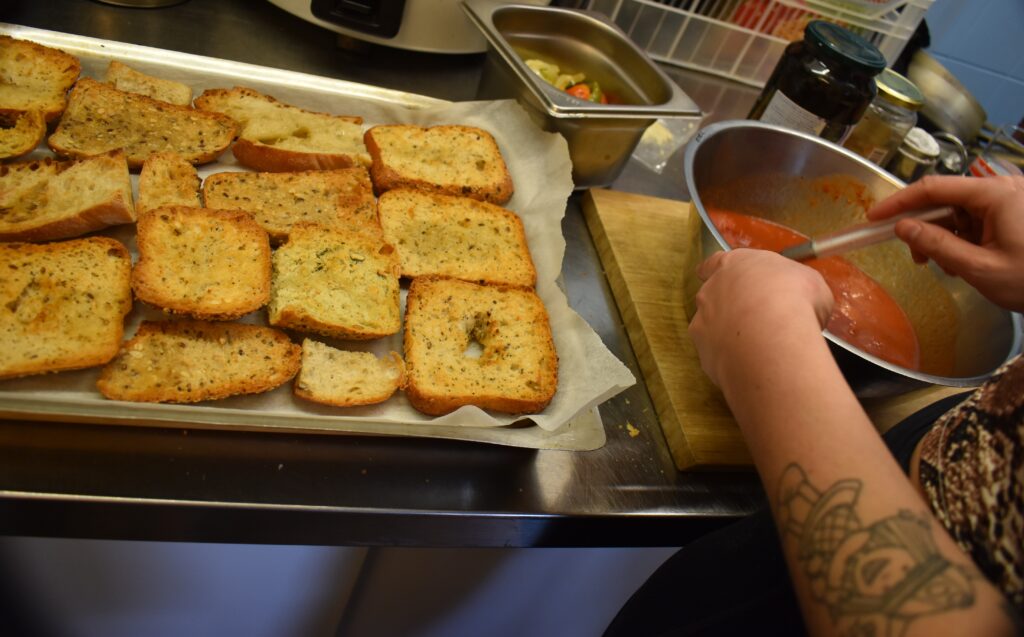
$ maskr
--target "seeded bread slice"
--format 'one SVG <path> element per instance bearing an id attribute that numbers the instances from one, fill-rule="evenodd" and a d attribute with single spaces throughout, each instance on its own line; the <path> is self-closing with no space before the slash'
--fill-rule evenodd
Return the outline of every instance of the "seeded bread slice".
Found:
<path id="1" fill-rule="evenodd" d="M 19 243 L 0 244 L 0 356 L 0 379 L 83 368 L 104 364 L 116 355 L 123 336 L 123 320 L 133 307 L 129 283 L 131 260 L 128 250 L 120 243 L 107 237 L 93 237 L 43 245 Z"/>
<path id="2" fill-rule="evenodd" d="M 188 86 L 179 82 L 156 77 L 143 73 L 115 60 L 110 62 L 104 78 L 105 82 L 122 91 L 144 95 L 159 100 L 173 104 L 184 106 L 190 105 L 192 100 L 192 89 Z"/>
<path id="3" fill-rule="evenodd" d="M 370 128 L 365 134 L 364 141 L 372 159 L 371 177 L 378 194 L 399 187 L 412 187 L 444 194 L 464 196 L 500 205 L 506 203 L 513 195 L 513 183 L 497 144 L 491 134 L 479 128 L 453 125 L 437 126 L 426 128 L 410 125 L 383 125 Z"/>
<path id="4" fill-rule="evenodd" d="M 139 259 L 132 272 L 132 286 L 138 299 L 167 311 L 206 319 L 233 320 L 258 309 L 268 302 L 270 291 L 270 248 L 268 235 L 246 212 L 176 206 L 159 208 L 141 214 L 137 226 L 137 240 Z"/>
<path id="5" fill-rule="evenodd" d="M 522 221 L 515 213 L 495 205 L 468 198 L 434 194 L 400 187 L 382 194 L 378 201 L 378 214 L 385 238 L 397 250 L 403 275 L 409 278 L 430 275 L 440 275 L 472 281 L 532 287 L 536 279 L 536 273 L 527 244 Z"/>
<path id="6" fill-rule="evenodd" d="M 139 194 L 135 209 L 140 213 L 163 206 L 201 206 L 200 187 L 201 181 L 194 166 L 185 160 L 178 153 L 168 152 L 153 154 L 144 161 L 139 177 Z"/>
<path id="7" fill-rule="evenodd" d="M 60 162 L 48 159 L 0 165 L 0 241 L 41 241 L 73 237 L 109 226 L 133 222 L 135 218 L 130 178 L 124 155 L 120 151 L 74 162 Z"/>
<path id="8" fill-rule="evenodd" d="M 48 139 L 49 147 L 60 156 L 83 157 L 101 154 L 114 149 L 123 149 L 131 169 L 140 169 L 146 158 L 155 153 L 175 151 L 192 164 L 201 164 L 213 161 L 227 149 L 238 131 L 234 121 L 223 115 L 171 104 L 141 95 L 121 91 L 107 84 L 83 77 L 75 85 L 70 94 L 68 107 L 55 132 Z"/>
<path id="9" fill-rule="evenodd" d="M 219 399 L 234 395 L 261 393 L 276 388 L 294 377 L 300 366 L 301 348 L 290 340 L 286 334 L 271 328 L 251 325 L 184 320 L 180 321 L 143 322 L 132 339 L 124 343 L 116 358 L 103 368 L 97 383 L 98 390 L 107 398 L 127 401 L 189 403 Z"/>
<path id="10" fill-rule="evenodd" d="M 340 232 L 314 225 L 301 224 L 294 227 L 287 242 L 273 253 L 271 298 L 268 308 L 269 321 L 271 325 L 342 338 L 360 340 L 377 338 L 397 333 L 401 327 L 399 292 L 399 264 L 393 248 L 376 235 L 356 231 Z"/>
<path id="11" fill-rule="evenodd" d="M 294 385 L 295 395 L 310 401 L 341 407 L 368 405 L 387 401 L 404 383 L 404 364 L 398 352 L 390 352 L 387 357 L 379 359 L 372 353 L 340 350 L 310 339 L 305 339 L 302 345 L 302 366 Z"/>
<path id="12" fill-rule="evenodd" d="M 429 415 L 442 415 L 467 404 L 506 413 L 535 413 L 544 409 L 557 391 L 558 358 L 553 342 L 547 313 L 541 300 L 533 291 L 514 287 L 480 285 L 454 279 L 424 277 L 413 280 L 407 297 L 404 346 L 407 375 L 406 395 L 414 408 Z"/>
<path id="13" fill-rule="evenodd" d="M 232 151 L 241 164 L 255 170 L 271 172 L 334 169 L 369 164 L 369 157 L 363 142 L 362 118 L 354 116 L 339 116 L 306 110 L 280 102 L 272 97 L 248 88 L 236 87 L 232 89 L 213 89 L 204 91 L 195 101 L 196 108 L 221 113 L 230 117 L 239 124 L 241 131 Z"/>
<path id="14" fill-rule="evenodd" d="M 279 173 L 263 173 L 229 172 L 210 175 L 203 182 L 203 196 L 206 207 L 226 209 L 240 209 L 250 212 L 276 243 L 286 239 L 293 226 L 299 223 L 313 223 L 335 230 L 361 228 L 380 233 L 372 187 L 365 167 L 326 171 L 310 171 Z"/>
<path id="15" fill-rule="evenodd" d="M 54 120 L 64 111 L 67 103 L 66 93 L 79 76 L 81 69 L 78 59 L 62 51 L 28 41 L 15 39 L 8 36 L 0 36 L 0 111 L 41 111 L 47 122 Z"/>
<path id="16" fill-rule="evenodd" d="M 41 111 L 0 111 L 0 159 L 13 159 L 28 154 L 38 146 L 46 134 L 46 123 Z"/>

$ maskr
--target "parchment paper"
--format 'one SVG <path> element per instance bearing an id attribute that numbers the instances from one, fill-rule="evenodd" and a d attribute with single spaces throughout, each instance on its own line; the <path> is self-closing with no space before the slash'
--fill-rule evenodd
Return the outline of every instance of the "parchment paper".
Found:
<path id="1" fill-rule="evenodd" d="M 383 123 L 406 123 L 422 125 L 459 124 L 481 127 L 494 135 L 512 174 L 516 194 L 505 206 L 521 216 L 538 275 L 537 291 L 548 311 L 559 360 L 559 386 L 554 399 L 542 413 L 529 416 L 529 420 L 547 433 L 535 432 L 521 417 L 489 412 L 466 406 L 444 417 L 430 417 L 413 410 L 401 392 L 381 405 L 346 409 L 317 405 L 293 397 L 290 383 L 271 392 L 191 405 L 139 405 L 106 400 L 93 388 L 99 370 L 87 370 L 0 382 L 0 415 L 42 415 L 50 411 L 41 405 L 62 405 L 61 413 L 79 414 L 83 420 L 118 421 L 171 420 L 229 427 L 236 414 L 250 415 L 255 423 L 273 424 L 275 417 L 301 430 L 307 420 L 310 430 L 408 435 L 418 435 L 409 425 L 432 429 L 432 436 L 463 438 L 457 428 L 495 428 L 490 434 L 471 438 L 518 446 L 573 448 L 551 439 L 563 435 L 573 437 L 569 422 L 636 382 L 630 371 L 606 348 L 592 328 L 570 307 L 558 281 L 566 245 L 561 229 L 567 199 L 573 188 L 567 144 L 560 135 L 541 131 L 515 101 L 449 103 L 335 80 L 188 55 L 0 24 L 0 31 L 59 47 L 83 59 L 83 75 L 101 79 L 109 60 L 118 59 L 142 71 L 185 82 L 198 94 L 206 88 L 246 85 L 283 101 L 312 110 L 364 117 L 364 128 Z M 382 353 L 392 350 L 402 353 L 402 334 L 366 343 L 337 341 L 311 336 L 335 346 Z M 140 321 L 166 318 L 138 301 L 126 324 L 126 338 L 131 337 Z M 229 151 L 217 162 L 200 168 L 200 177 L 227 170 L 242 170 Z M 106 233 L 124 242 L 135 254 L 134 227 L 122 226 Z M 244 323 L 266 324 L 263 310 L 243 318 Z M 580 448 L 594 448 L 592 436 Z"/>

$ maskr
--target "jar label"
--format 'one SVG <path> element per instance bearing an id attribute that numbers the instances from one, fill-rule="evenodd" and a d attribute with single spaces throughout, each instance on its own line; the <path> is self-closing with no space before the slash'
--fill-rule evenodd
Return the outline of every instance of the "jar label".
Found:
<path id="1" fill-rule="evenodd" d="M 803 132 L 819 135 L 827 124 L 827 120 L 808 111 L 777 89 L 772 97 L 761 116 L 760 121 L 785 127 Z"/>

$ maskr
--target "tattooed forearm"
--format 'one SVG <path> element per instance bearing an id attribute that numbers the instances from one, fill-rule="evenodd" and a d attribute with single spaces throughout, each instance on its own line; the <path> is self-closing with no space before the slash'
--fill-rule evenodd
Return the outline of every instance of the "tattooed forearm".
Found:
<path id="1" fill-rule="evenodd" d="M 950 562 L 939 553 L 926 515 L 903 510 L 896 515 L 868 523 L 861 520 L 856 504 L 863 484 L 860 480 L 841 480 L 823 491 L 812 485 L 801 467 L 791 463 L 781 477 L 776 504 L 783 542 L 794 543 L 799 567 L 808 580 L 813 598 L 825 606 L 842 634 L 862 636 L 899 636 L 916 618 L 974 605 L 973 570 Z"/>

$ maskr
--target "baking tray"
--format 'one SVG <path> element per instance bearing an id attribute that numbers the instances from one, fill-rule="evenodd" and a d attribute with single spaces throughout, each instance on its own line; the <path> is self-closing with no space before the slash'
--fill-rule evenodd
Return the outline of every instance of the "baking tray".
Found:
<path id="1" fill-rule="evenodd" d="M 458 439 L 540 449 L 589 450 L 603 446 L 606 436 L 596 405 L 635 382 L 629 371 L 603 346 L 595 332 L 569 307 L 558 280 L 565 240 L 557 233 L 561 248 L 534 254 L 538 272 L 537 292 L 548 307 L 562 366 L 559 391 L 550 407 L 534 418 L 518 419 L 466 407 L 444 417 L 430 418 L 413 411 L 401 391 L 383 405 L 343 409 L 309 403 L 292 397 L 291 382 L 268 393 L 188 405 L 136 403 L 105 400 L 95 389 L 96 369 L 0 381 L 0 418 L 103 424 L 325 434 L 364 434 Z M 110 60 L 118 60 L 147 73 L 184 82 L 198 94 L 208 88 L 246 86 L 312 110 L 363 115 L 366 126 L 400 121 L 422 125 L 445 123 L 479 124 L 479 118 L 502 122 L 500 126 L 482 126 L 494 133 L 509 163 L 518 192 L 507 206 L 523 215 L 531 248 L 547 239 L 531 236 L 525 208 L 552 207 L 544 197 L 559 199 L 558 229 L 572 185 L 568 175 L 571 168 L 563 141 L 536 130 L 530 134 L 543 148 L 521 147 L 516 127 L 530 124 L 527 115 L 512 102 L 454 104 L 424 96 L 323 77 L 147 47 L 0 23 L 0 33 L 61 49 L 81 59 L 84 76 L 100 78 Z M 137 301 L 124 329 L 127 339 L 142 319 L 159 320 L 167 316 Z M 368 344 L 345 342 L 343 347 L 372 351 L 401 350 L 401 335 Z M 200 177 L 227 170 L 243 170 L 228 151 L 219 161 L 199 168 Z M 123 241 L 135 255 L 134 226 L 122 226 L 103 233 Z M 542 179 L 546 169 L 552 176 L 531 200 L 518 186 Z M 241 319 L 245 322 L 265 324 L 262 311 Z M 558 421 L 549 412 L 563 413 L 568 409 L 572 414 Z M 44 145 L 31 156 L 50 156 Z M 541 175 L 517 173 L 537 169 Z M 539 156 L 556 165 L 546 166 Z M 137 193 L 137 175 L 132 177 Z M 582 388 L 590 394 L 577 395 Z"/>

